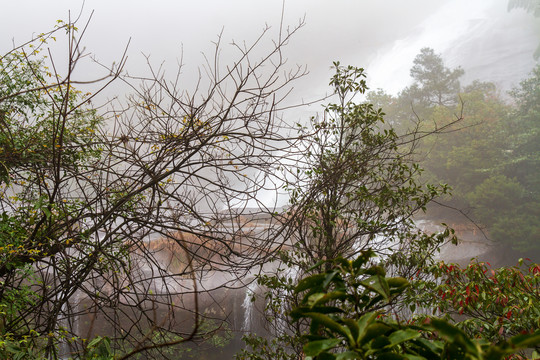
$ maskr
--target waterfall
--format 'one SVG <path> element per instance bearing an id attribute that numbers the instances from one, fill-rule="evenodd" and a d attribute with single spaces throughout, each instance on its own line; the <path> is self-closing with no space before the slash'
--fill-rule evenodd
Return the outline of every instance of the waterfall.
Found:
<path id="1" fill-rule="evenodd" d="M 250 332 L 252 328 L 252 318 L 253 314 L 254 302 L 252 301 L 257 285 L 256 281 L 252 281 L 246 288 L 246 291 L 243 303 L 242 302 L 242 307 L 244 310 L 244 320 L 242 328 L 243 332 Z"/>
<path id="2" fill-rule="evenodd" d="M 280 306 L 280 314 L 276 314 L 275 323 L 275 330 L 277 334 L 281 334 L 287 332 L 289 329 L 289 323 L 288 314 L 291 309 L 289 301 L 291 295 L 290 291 L 281 292 L 276 294 L 281 301 Z M 301 275 L 300 270 L 298 266 L 293 266 L 288 268 L 284 271 L 285 277 L 290 278 L 296 283 Z"/>
<path id="3" fill-rule="evenodd" d="M 62 328 L 68 330 L 69 328 L 69 322 L 68 318 L 65 314 L 67 313 L 68 309 L 68 300 L 62 306 L 60 311 L 57 316 L 57 320 L 58 328 L 60 329 Z M 69 345 L 65 337 L 65 334 L 63 334 L 59 331 L 58 335 L 61 339 L 58 346 L 58 354 L 60 359 L 69 359 Z M 63 296 L 63 291 L 60 295 L 61 299 Z"/>
<path id="4" fill-rule="evenodd" d="M 79 306 L 81 301 L 82 292 L 78 290 L 62 305 L 60 313 L 57 316 L 57 321 L 59 329 L 61 328 L 65 329 L 65 333 L 58 333 L 61 337 L 58 347 L 58 353 L 59 359 L 66 360 L 71 358 L 70 356 L 72 352 L 72 345 L 68 339 L 69 335 L 76 336 L 80 336 L 80 316 L 78 313 Z M 62 297 L 63 293 L 59 296 Z"/>

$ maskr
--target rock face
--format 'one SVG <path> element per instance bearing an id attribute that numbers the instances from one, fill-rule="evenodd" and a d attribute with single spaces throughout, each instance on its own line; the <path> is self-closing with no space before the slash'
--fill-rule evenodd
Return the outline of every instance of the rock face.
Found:
<path id="1" fill-rule="evenodd" d="M 467 84 L 476 79 L 493 82 L 504 92 L 516 86 L 520 80 L 526 77 L 535 65 L 533 54 L 540 41 L 539 31 L 540 24 L 533 16 L 520 9 L 509 11 L 503 7 L 487 9 L 485 18 L 472 19 L 467 23 L 468 29 L 463 32 L 464 36 L 459 37 L 449 44 L 444 53 L 445 57 L 452 66 L 462 66 L 466 72 L 462 83 Z"/>
<path id="2" fill-rule="evenodd" d="M 469 1 L 457 0 L 442 2 L 437 10 L 430 14 L 412 30 L 388 43 L 379 47 L 376 54 L 367 66 L 370 76 L 376 83 L 370 88 L 379 87 L 390 93 L 396 94 L 410 83 L 409 73 L 414 57 L 422 47 L 430 47 L 442 55 L 446 66 L 452 68 L 460 66 L 466 71 L 461 81 L 462 85 L 468 85 L 474 80 L 494 82 L 503 94 L 515 86 L 526 77 L 535 65 L 533 55 L 540 42 L 540 21 L 531 14 L 521 9 L 508 10 L 508 0 L 478 1 Z"/>

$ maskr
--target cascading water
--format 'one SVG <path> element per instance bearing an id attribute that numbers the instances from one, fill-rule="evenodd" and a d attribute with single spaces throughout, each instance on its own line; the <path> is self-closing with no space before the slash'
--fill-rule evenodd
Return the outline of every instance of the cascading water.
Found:
<path id="1" fill-rule="evenodd" d="M 58 354 L 60 359 L 65 360 L 70 359 L 70 355 L 72 351 L 70 344 L 67 338 L 68 334 L 72 334 L 75 336 L 80 336 L 80 316 L 77 314 L 81 300 L 82 291 L 76 291 L 62 306 L 61 311 L 58 315 L 57 321 L 59 329 L 63 329 L 59 335 L 61 340 L 58 347 Z M 63 297 L 63 294 L 59 295 Z"/>
<path id="2" fill-rule="evenodd" d="M 68 359 L 69 349 L 69 345 L 66 339 L 64 334 L 62 333 L 61 329 L 69 329 L 69 322 L 67 317 L 65 314 L 67 313 L 69 304 L 67 300 L 62 306 L 61 310 L 57 316 L 57 323 L 60 330 L 58 335 L 61 339 L 58 347 L 58 351 L 60 359 Z M 62 292 L 59 297 L 61 298 L 64 296 Z"/>
<path id="3" fill-rule="evenodd" d="M 244 310 L 244 320 L 242 328 L 243 332 L 250 332 L 252 329 L 252 318 L 253 314 L 254 302 L 252 301 L 257 285 L 256 281 L 253 281 L 246 287 L 246 291 L 242 307 Z"/>
<path id="4" fill-rule="evenodd" d="M 289 320 L 286 315 L 290 311 L 289 304 L 287 300 L 290 298 L 290 291 L 285 292 L 276 294 L 281 300 L 280 313 L 276 318 L 275 325 L 275 331 L 280 334 L 288 331 L 290 329 L 288 328 Z M 299 281 L 300 271 L 298 266 L 294 266 L 286 269 L 286 277 L 291 279 L 295 282 Z"/>

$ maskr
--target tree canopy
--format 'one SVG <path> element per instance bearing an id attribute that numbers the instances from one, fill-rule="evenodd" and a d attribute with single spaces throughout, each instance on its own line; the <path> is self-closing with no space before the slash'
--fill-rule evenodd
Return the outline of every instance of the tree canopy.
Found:
<path id="1" fill-rule="evenodd" d="M 118 358 L 129 358 L 148 351 L 156 352 L 195 338 L 213 335 L 197 306 L 200 289 L 208 272 L 227 274 L 228 279 L 204 289 L 227 286 L 267 258 L 283 244 L 282 228 L 271 218 L 264 232 L 252 232 L 258 220 L 246 221 L 241 216 L 249 201 L 270 212 L 256 197 L 260 189 L 278 191 L 278 169 L 293 143 L 279 117 L 290 83 L 305 74 L 303 67 L 285 71 L 282 49 L 297 28 L 282 31 L 277 42 L 270 41 L 266 57 L 255 59 L 251 52 L 266 41 L 268 28 L 248 49 L 232 44 L 238 60 L 226 66 L 219 63 L 220 42 L 216 43 L 214 63 L 207 66 L 205 83 L 189 94 L 176 82 L 170 82 L 159 69 L 150 69 L 150 78 L 132 78 L 124 72 L 125 58 L 107 69 L 108 77 L 94 81 L 77 81 L 75 69 L 88 59 L 75 23 L 59 23 L 58 28 L 0 56 L 0 245 L 0 301 L 2 356 L 52 358 L 89 355 L 97 345 L 109 347 Z M 108 104 L 108 111 L 99 113 L 91 104 L 101 89 L 118 78 L 127 83 L 133 92 L 126 100 Z M 39 50 L 57 38 L 67 42 L 69 51 L 65 69 L 60 69 L 55 58 L 41 56 Z M 76 87 L 94 85 L 96 93 L 82 93 Z"/>

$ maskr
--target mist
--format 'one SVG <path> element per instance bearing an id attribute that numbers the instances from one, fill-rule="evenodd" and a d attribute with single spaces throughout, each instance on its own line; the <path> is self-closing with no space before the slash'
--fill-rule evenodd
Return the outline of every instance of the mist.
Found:
<path id="1" fill-rule="evenodd" d="M 15 43 L 27 41 L 32 35 L 52 29 L 57 19 L 75 18 L 81 13 L 84 20 L 94 12 L 84 39 L 85 48 L 102 63 L 108 65 L 118 60 L 130 40 L 127 69 L 133 75 L 147 75 L 146 54 L 155 67 L 165 62 L 172 77 L 176 66 L 181 59 L 186 66 L 185 73 L 194 72 L 204 61 L 201 53 L 210 53 L 217 38 L 222 33 L 222 43 L 253 41 L 268 24 L 276 35 L 281 23 L 284 28 L 294 26 L 305 17 L 305 25 L 284 51 L 290 64 L 306 65 L 311 74 L 299 86 L 297 97 L 308 99 L 317 98 L 328 91 L 326 84 L 331 72 L 332 61 L 363 67 L 367 70 L 370 88 L 382 88 L 394 95 L 410 83 L 409 71 L 414 57 L 422 47 L 431 47 L 443 55 L 449 66 L 465 68 L 467 80 L 477 79 L 495 82 L 508 90 L 526 76 L 535 63 L 532 55 L 538 44 L 540 26 L 538 20 L 522 9 L 509 9 L 507 0 L 473 2 L 460 0 L 435 2 L 431 1 L 402 2 L 397 0 L 384 2 L 372 1 L 353 2 L 342 0 L 330 4 L 324 1 L 288 1 L 282 2 L 248 1 L 207 1 L 199 3 L 165 1 L 149 4 L 142 1 L 126 2 L 88 1 L 84 2 L 62 1 L 45 2 L 28 0 L 21 3 L 6 2 L 3 8 L 0 25 L 0 49 L 4 52 Z M 98 73 L 99 69 L 95 67 L 90 71 Z"/>
<path id="2" fill-rule="evenodd" d="M 104 121 L 101 135 L 110 153 L 113 166 L 96 155 L 90 171 L 65 182 L 60 175 L 57 193 L 59 206 L 73 205 L 81 219 L 65 227 L 57 238 L 44 234 L 66 247 L 57 256 L 71 266 L 55 265 L 55 254 L 24 261 L 42 271 L 44 292 L 53 287 L 53 296 L 26 313 L 53 314 L 42 328 L 54 335 L 66 330 L 69 336 L 48 345 L 55 357 L 62 358 L 87 349 L 83 332 L 125 339 L 123 324 L 132 324 L 137 335 L 120 345 L 127 354 L 149 340 L 153 345 L 183 338 L 193 328 L 203 334 L 187 347 L 167 348 L 169 358 L 230 358 L 244 346 L 241 336 L 283 334 L 291 304 L 275 305 L 269 318 L 266 297 L 282 300 L 292 294 L 292 284 L 313 270 L 302 261 L 331 259 L 327 252 L 353 230 L 366 226 L 344 243 L 343 257 L 354 257 L 370 245 L 381 248 L 381 259 L 415 248 L 403 239 L 415 232 L 428 244 L 445 231 L 447 239 L 435 244 L 429 260 L 455 262 L 465 267 L 473 259 L 492 262 L 494 268 L 514 265 L 519 257 L 540 261 L 540 189 L 538 173 L 538 105 L 540 18 L 511 0 L 476 1 L 324 0 L 140 1 L 56 1 L 25 0 L 3 4 L 0 16 L 0 55 L 53 28 L 59 19 L 77 20 L 85 55 L 75 68 L 74 77 L 82 81 L 105 77 L 122 65 L 121 76 L 88 103 Z M 323 213 L 314 206 L 302 213 L 298 208 L 342 182 L 331 177 L 345 168 L 367 185 L 349 197 L 385 184 L 388 169 L 414 175 L 405 180 L 388 175 L 396 184 L 418 181 L 418 190 L 435 183 L 436 203 L 424 204 L 414 191 L 395 197 L 397 203 L 346 198 L 341 203 L 354 207 L 328 222 L 337 229 L 332 243 L 313 251 L 320 229 L 313 225 Z M 359 82 L 358 98 L 350 102 L 376 122 L 361 135 L 377 137 L 383 146 L 372 151 L 376 164 L 365 170 L 354 157 L 347 164 L 338 162 L 351 152 L 337 153 L 340 139 L 362 136 L 331 118 L 337 113 L 324 106 L 338 98 L 329 79 L 350 65 Z M 0 167 L 3 215 L 6 219 L 21 210 L 23 222 L 41 210 L 49 220 L 51 209 L 30 203 L 23 207 L 14 199 L 27 183 L 24 177 L 11 188 L 2 184 L 4 167 Z M 49 41 L 44 53 L 60 75 L 67 73 L 67 42 Z M 262 61 L 254 75 L 229 70 L 244 61 Z M 317 150 L 340 165 L 325 173 L 316 164 Z M 266 275 L 286 278 L 288 291 L 273 286 Z M 36 146 L 58 149 L 55 132 L 42 131 L 54 141 Z M 87 197 L 88 206 L 81 206 L 70 197 L 78 191 Z M 81 125 L 81 138 L 91 138 L 95 128 Z M 76 85 L 91 96 L 97 83 Z M 27 280 L 22 275 L 11 283 L 14 292 Z M 281 47 L 274 44 L 291 31 L 295 34 Z M 274 46 L 280 49 L 265 62 L 261 60 Z M 163 324 L 165 330 L 153 339 L 149 335 Z M 107 265 L 80 265 L 95 258 Z M 346 193 L 357 184 L 352 182 L 335 193 Z M 90 222 L 94 238 L 81 230 Z M 197 329 L 199 313 L 207 322 Z M 396 275 L 413 280 L 413 272 Z M 93 327 L 96 317 L 106 325 Z M 0 121 L 8 114 L 0 107 Z M 369 173 L 379 165 L 385 171 Z M 426 171 L 414 170 L 413 161 Z M 387 272 L 398 271 L 391 262 Z M 379 152 L 388 156 L 377 162 Z M 367 88 L 362 85 L 365 69 Z M 19 130 L 16 116 L 12 127 Z"/>

